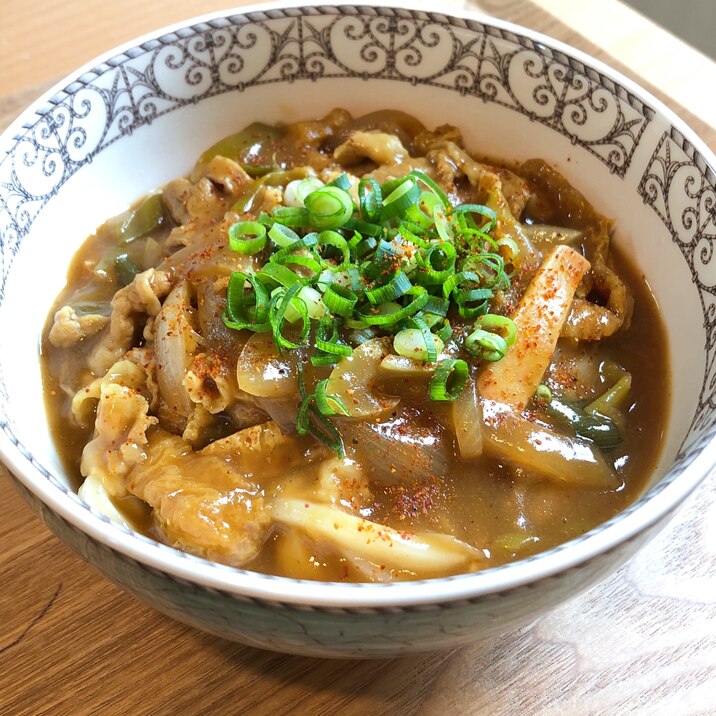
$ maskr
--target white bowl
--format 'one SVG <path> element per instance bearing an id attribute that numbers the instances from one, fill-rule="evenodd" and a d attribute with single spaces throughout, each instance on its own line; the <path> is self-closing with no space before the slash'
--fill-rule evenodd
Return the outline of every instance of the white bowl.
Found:
<path id="1" fill-rule="evenodd" d="M 654 535 L 714 465 L 715 305 L 716 263 L 713 259 L 715 182 L 713 155 L 693 133 L 655 98 L 600 62 L 529 30 L 477 15 L 452 16 L 416 10 L 330 5 L 313 7 L 258 6 L 235 15 L 212 15 L 154 33 L 113 51 L 76 72 L 28 109 L 0 138 L 0 453 L 22 492 L 52 531 L 112 580 L 171 616 L 210 632 L 258 646 L 308 655 L 339 656 L 386 656 L 463 644 L 528 620 L 605 576 Z M 204 147 L 254 120 L 271 121 L 318 117 L 336 106 L 358 114 L 382 108 L 405 109 L 431 127 L 448 121 L 461 127 L 471 149 L 511 159 L 539 156 L 552 162 L 601 210 L 618 220 L 618 241 L 637 261 L 658 300 L 667 326 L 673 372 L 673 405 L 661 459 L 647 493 L 623 513 L 581 537 L 536 556 L 479 573 L 434 580 L 384 585 L 326 584 L 261 575 L 204 561 L 120 528 L 86 506 L 69 487 L 45 420 L 37 343 L 49 305 L 63 285 L 70 258 L 85 236 L 142 194 L 187 171 Z"/>

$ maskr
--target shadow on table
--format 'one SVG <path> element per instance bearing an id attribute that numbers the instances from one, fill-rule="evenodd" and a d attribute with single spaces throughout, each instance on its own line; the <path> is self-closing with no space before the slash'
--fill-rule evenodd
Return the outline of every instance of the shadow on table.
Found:
<path id="1" fill-rule="evenodd" d="M 232 669 L 242 681 L 242 705 L 248 712 L 277 713 L 292 711 L 303 713 L 342 712 L 379 714 L 385 712 L 414 713 L 428 702 L 431 692 L 438 691 L 444 693 L 453 682 L 456 688 L 461 680 L 462 665 L 469 662 L 473 689 L 480 689 L 479 683 L 474 683 L 475 662 L 489 663 L 496 647 L 501 652 L 518 646 L 528 626 L 500 638 L 487 640 L 475 645 L 456 650 L 415 655 L 392 659 L 343 660 L 302 657 L 265 651 L 222 640 L 196 631 L 192 636 L 200 650 L 210 650 L 222 660 L 226 670 Z M 253 682 L 257 689 L 246 688 Z"/>

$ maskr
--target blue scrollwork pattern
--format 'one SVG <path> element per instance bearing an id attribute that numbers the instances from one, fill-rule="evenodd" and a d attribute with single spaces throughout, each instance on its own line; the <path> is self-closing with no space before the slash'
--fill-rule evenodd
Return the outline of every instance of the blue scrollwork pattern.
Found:
<path id="1" fill-rule="evenodd" d="M 674 129 L 661 137 L 639 184 L 639 192 L 646 204 L 651 206 L 669 231 L 674 242 L 681 251 L 692 274 L 692 282 L 698 289 L 703 312 L 707 356 L 702 388 L 687 441 L 682 449 L 682 454 L 696 442 L 705 443 L 716 435 L 716 276 L 716 177 L 690 143 Z"/>
<path id="2" fill-rule="evenodd" d="M 445 88 L 502 105 L 551 127 L 599 158 L 616 174 L 624 176 L 640 136 L 653 115 L 652 111 L 622 88 L 573 59 L 523 37 L 481 23 L 409 10 L 345 6 L 260 12 L 217 19 L 175 31 L 128 50 L 80 76 L 43 106 L 15 138 L 15 143 L 0 161 L 0 235 L 2 239 L 0 291 L 16 249 L 40 209 L 79 168 L 115 141 L 171 111 L 214 95 L 270 83 L 333 78 L 386 79 Z"/>

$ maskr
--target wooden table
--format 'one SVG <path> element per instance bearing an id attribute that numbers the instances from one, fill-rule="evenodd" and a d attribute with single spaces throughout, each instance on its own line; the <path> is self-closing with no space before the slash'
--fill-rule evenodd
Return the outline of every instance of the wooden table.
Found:
<path id="1" fill-rule="evenodd" d="M 659 538 L 609 580 L 524 629 L 456 651 L 384 662 L 334 662 L 277 655 L 222 641 L 169 620 L 107 582 L 54 538 L 29 511 L 2 472 L 0 486 L 0 714 L 360 713 L 615 714 L 716 714 L 716 481 L 709 479 Z M 105 49 L 162 25 L 223 7 L 218 0 L 123 0 L 111 4 L 103 0 L 0 0 L 0 130 L 55 80 Z M 586 0 L 483 0 L 468 4 L 555 36 L 600 57 L 650 87 L 716 149 L 716 107 L 713 91 L 697 93 L 699 87 L 713 88 L 716 65 L 615 0 L 593 3 Z"/>

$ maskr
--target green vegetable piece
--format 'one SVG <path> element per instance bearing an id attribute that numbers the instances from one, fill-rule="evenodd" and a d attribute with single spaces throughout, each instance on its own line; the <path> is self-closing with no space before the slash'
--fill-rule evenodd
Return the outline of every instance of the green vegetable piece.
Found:
<path id="1" fill-rule="evenodd" d="M 618 409 L 627 398 L 631 388 L 632 380 L 632 375 L 625 371 L 621 378 L 610 388 L 595 400 L 585 407 L 585 412 L 590 413 L 608 415 L 613 411 Z"/>
<path id="2" fill-rule="evenodd" d="M 282 129 L 257 122 L 251 124 L 241 131 L 220 140 L 206 150 L 200 157 L 192 173 L 192 180 L 198 179 L 206 165 L 216 156 L 223 156 L 237 161 L 250 176 L 262 176 L 271 171 L 274 166 L 272 146 L 283 134 Z"/>
<path id="3" fill-rule="evenodd" d="M 616 447 L 622 440 L 622 436 L 615 422 L 608 416 L 592 412 L 586 412 L 584 408 L 553 397 L 545 408 L 554 421 L 563 427 L 571 430 L 575 435 L 591 441 L 603 450 L 610 450 Z"/>
<path id="4" fill-rule="evenodd" d="M 114 265 L 117 281 L 123 286 L 129 285 L 140 271 L 134 262 L 130 259 L 126 253 L 123 253 L 118 255 L 115 259 Z"/>
<path id="5" fill-rule="evenodd" d="M 123 244 L 127 244 L 147 234 L 161 225 L 165 221 L 164 206 L 161 193 L 148 195 L 141 204 L 134 210 L 128 213 L 127 217 L 117 230 L 117 238 Z"/>

